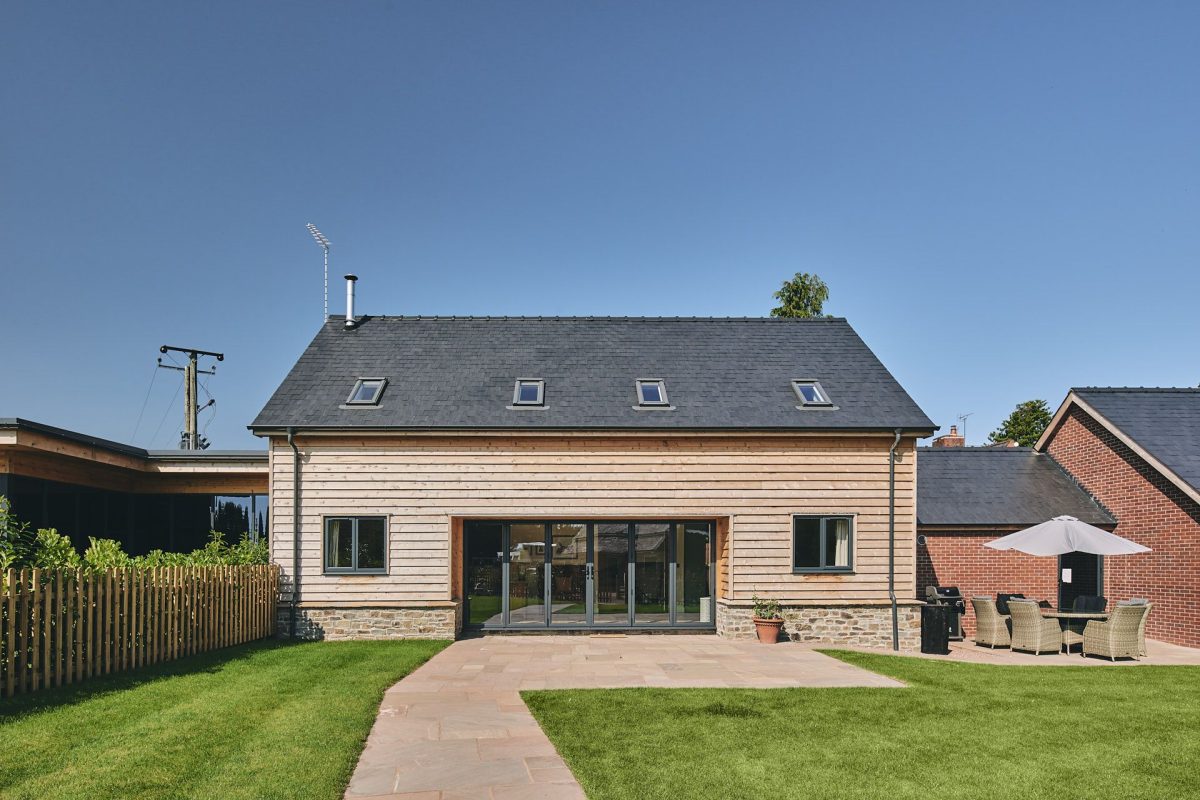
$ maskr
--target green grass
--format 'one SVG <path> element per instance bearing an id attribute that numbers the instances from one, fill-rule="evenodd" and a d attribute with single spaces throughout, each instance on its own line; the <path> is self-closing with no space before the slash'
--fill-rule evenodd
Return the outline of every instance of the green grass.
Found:
<path id="1" fill-rule="evenodd" d="M 442 641 L 293 643 L 265 641 L 209 653 L 138 671 L 0 701 L 0 798 L 341 798 L 386 688 L 447 645 Z"/>
<path id="2" fill-rule="evenodd" d="M 837 658 L 907 682 L 905 689 L 775 689 L 771 690 L 645 689 L 528 692 L 523 695 L 534 714 L 593 800 L 625 798 L 956 798 L 1175 798 L 1200 796 L 1200 667 L 1075 668 L 991 666 L 831 651 Z"/>

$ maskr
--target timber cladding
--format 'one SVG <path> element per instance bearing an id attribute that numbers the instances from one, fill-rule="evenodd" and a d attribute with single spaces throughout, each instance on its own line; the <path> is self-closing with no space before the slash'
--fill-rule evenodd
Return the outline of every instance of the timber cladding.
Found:
<path id="1" fill-rule="evenodd" d="M 718 578 L 722 598 L 745 601 L 754 594 L 794 602 L 882 602 L 888 599 L 888 436 L 734 435 L 513 435 L 301 436 L 295 437 L 301 456 L 301 602 L 307 605 L 420 604 L 458 599 L 460 519 L 713 519 L 718 522 Z M 322 556 L 323 521 L 326 516 L 372 516 L 388 518 L 388 566 L 386 575 L 324 575 Z M 852 574 L 792 574 L 791 515 L 817 513 L 854 516 Z M 914 596 L 915 440 L 908 438 L 896 450 L 896 592 L 901 597 Z M 271 557 L 287 574 L 292 566 L 293 456 L 285 438 L 271 438 Z"/>

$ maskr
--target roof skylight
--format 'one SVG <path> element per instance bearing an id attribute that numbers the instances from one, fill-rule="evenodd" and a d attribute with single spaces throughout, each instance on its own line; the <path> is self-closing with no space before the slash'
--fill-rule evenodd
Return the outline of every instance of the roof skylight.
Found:
<path id="1" fill-rule="evenodd" d="M 377 406 L 387 383 L 387 378 L 359 378 L 346 401 L 346 405 Z"/>
<path id="2" fill-rule="evenodd" d="M 660 379 L 640 380 L 636 381 L 638 401 L 641 406 L 668 406 L 668 401 L 665 386 L 665 381 Z"/>
<path id="3" fill-rule="evenodd" d="M 800 401 L 802 407 L 831 407 L 832 403 L 820 383 L 814 380 L 793 380 L 792 385 Z"/>
<path id="4" fill-rule="evenodd" d="M 512 405 L 544 405 L 544 380 L 538 379 L 518 379 L 515 384 Z"/>

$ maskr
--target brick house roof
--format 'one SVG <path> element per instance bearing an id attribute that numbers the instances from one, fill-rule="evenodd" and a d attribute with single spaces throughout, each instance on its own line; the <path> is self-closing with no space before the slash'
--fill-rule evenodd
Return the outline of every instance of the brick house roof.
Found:
<path id="1" fill-rule="evenodd" d="M 1040 451 L 1045 451 L 1070 408 L 1078 406 L 1189 495 L 1200 502 L 1200 388 L 1082 387 L 1072 388 L 1035 447 Z"/>

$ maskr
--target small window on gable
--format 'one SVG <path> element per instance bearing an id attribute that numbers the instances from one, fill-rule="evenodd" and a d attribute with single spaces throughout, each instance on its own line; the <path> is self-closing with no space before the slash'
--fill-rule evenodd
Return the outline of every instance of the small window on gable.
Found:
<path id="1" fill-rule="evenodd" d="M 513 400 L 513 405 L 544 405 L 544 381 L 539 379 L 517 379 L 515 386 Z"/>
<path id="2" fill-rule="evenodd" d="M 386 378 L 359 378 L 355 384 L 346 402 L 349 405 L 361 405 L 368 406 L 378 405 L 379 401 L 387 383 Z"/>
<path id="3" fill-rule="evenodd" d="M 637 394 L 639 404 L 645 406 L 667 406 L 668 402 L 665 387 L 665 381 L 658 379 L 652 380 L 637 380 Z"/>
<path id="4" fill-rule="evenodd" d="M 803 407 L 819 407 L 833 405 L 819 382 L 808 380 L 793 380 L 793 387 Z"/>

